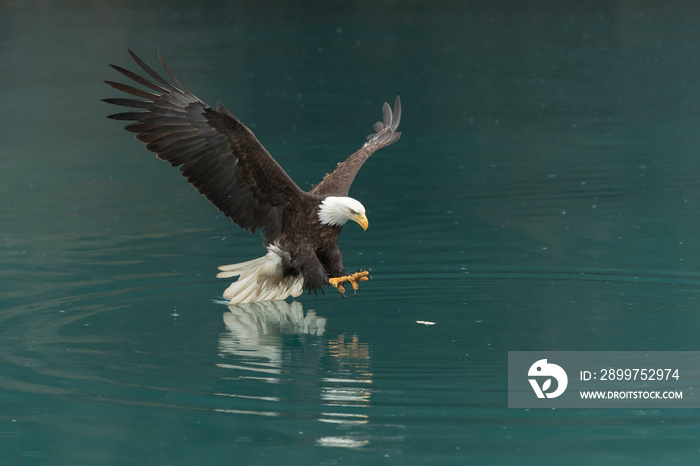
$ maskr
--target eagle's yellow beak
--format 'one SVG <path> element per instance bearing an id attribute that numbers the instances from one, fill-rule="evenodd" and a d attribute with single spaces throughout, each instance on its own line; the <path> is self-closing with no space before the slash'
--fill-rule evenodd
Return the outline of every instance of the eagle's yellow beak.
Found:
<path id="1" fill-rule="evenodd" d="M 363 229 L 363 230 L 367 230 L 368 226 L 368 220 L 365 214 L 364 214 L 357 216 L 353 216 L 352 219 L 360 225 Z"/>

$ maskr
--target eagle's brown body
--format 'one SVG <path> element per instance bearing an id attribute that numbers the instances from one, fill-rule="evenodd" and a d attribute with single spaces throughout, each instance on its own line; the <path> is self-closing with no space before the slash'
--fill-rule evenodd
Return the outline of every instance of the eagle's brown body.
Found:
<path id="1" fill-rule="evenodd" d="M 148 79 L 117 66 L 112 67 L 144 88 L 108 81 L 111 87 L 144 100 L 126 98 L 104 99 L 109 103 L 133 108 L 137 110 L 109 115 L 111 119 L 133 121 L 124 128 L 131 132 L 161 159 L 179 167 L 183 175 L 222 212 L 241 227 L 252 232 L 263 228 L 263 241 L 268 250 L 269 260 L 220 267 L 224 271 L 220 276 L 239 276 L 240 287 L 228 294 L 237 294 L 233 301 L 241 302 L 265 299 L 283 299 L 285 294 L 298 294 L 300 286 L 310 291 L 317 291 L 329 284 L 329 279 L 346 275 L 337 241 L 343 225 L 323 223 L 319 211 L 329 197 L 358 202 L 346 197 L 359 168 L 373 152 L 398 140 L 400 133 L 396 131 L 400 117 L 400 102 L 397 97 L 393 113 L 388 105 L 384 103 L 384 121 L 374 125 L 376 133 L 370 136 L 367 143 L 307 192 L 298 187 L 271 156 L 248 128 L 220 104 L 215 109 L 202 102 L 180 83 L 161 58 L 161 62 L 175 84 L 167 82 L 130 51 L 133 60 L 153 79 Z M 289 288 L 275 293 L 277 276 L 265 275 L 267 270 L 281 272 L 282 280 L 290 283 Z M 366 223 L 364 212 L 356 212 L 348 206 L 348 212 L 353 212 Z M 249 289 L 243 290 L 246 273 L 251 277 Z"/>

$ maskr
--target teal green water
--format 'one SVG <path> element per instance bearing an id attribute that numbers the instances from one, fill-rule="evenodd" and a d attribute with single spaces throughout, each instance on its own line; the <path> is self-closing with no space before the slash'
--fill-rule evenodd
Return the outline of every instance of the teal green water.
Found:
<path id="1" fill-rule="evenodd" d="M 507 408 L 507 352 L 514 350 L 697 350 L 700 246 L 700 78 L 698 6 L 691 2 L 434 2 L 270 2 L 199 6 L 184 2 L 75 2 L 63 7 L 10 2 L 0 6 L 0 247 L 0 464 L 153 464 L 302 464 L 573 464 L 694 464 L 700 456 L 700 413 L 696 410 L 516 410 Z M 99 99 L 117 96 L 101 80 L 117 78 L 107 63 L 131 67 L 127 47 L 157 66 L 157 48 L 189 89 L 209 104 L 221 101 L 255 131 L 259 139 L 301 186 L 307 188 L 363 143 L 383 104 L 400 94 L 403 102 L 402 140 L 374 155 L 361 171 L 350 193 L 368 207 L 369 231 L 347 226 L 340 239 L 348 269 L 372 267 L 374 280 L 362 285 L 359 297 L 343 300 L 334 291 L 284 304 L 229 308 L 217 301 L 227 283 L 215 278 L 216 266 L 261 256 L 261 239 L 237 229 L 166 164 L 157 160 L 107 115 L 114 110 Z"/>

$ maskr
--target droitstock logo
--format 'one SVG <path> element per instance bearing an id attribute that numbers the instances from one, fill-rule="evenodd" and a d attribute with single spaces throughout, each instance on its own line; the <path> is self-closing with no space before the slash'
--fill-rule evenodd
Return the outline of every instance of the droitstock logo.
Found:
<path id="1" fill-rule="evenodd" d="M 624 409 L 669 408 L 700 408 L 700 351 L 508 351 L 508 408 L 558 409 L 563 408 L 583 409 L 592 408 Z"/>
<path id="2" fill-rule="evenodd" d="M 568 378 L 566 373 L 563 368 L 558 365 L 547 362 L 547 359 L 541 359 L 532 364 L 528 372 L 529 382 L 538 398 L 555 398 L 564 393 L 568 384 Z M 553 391 L 549 391 L 552 387 L 552 378 L 556 380 L 556 387 Z"/>

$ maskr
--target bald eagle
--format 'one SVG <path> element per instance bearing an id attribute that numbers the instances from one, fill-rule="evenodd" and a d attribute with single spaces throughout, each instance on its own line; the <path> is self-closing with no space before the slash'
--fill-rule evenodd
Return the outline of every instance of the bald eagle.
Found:
<path id="1" fill-rule="evenodd" d="M 348 220 L 356 221 L 366 231 L 368 222 L 364 205 L 347 195 L 360 166 L 376 151 L 397 141 L 402 133 L 397 131 L 401 115 L 400 97 L 396 98 L 393 109 L 385 102 L 383 108 L 383 120 L 374 125 L 374 131 L 361 148 L 336 167 L 308 192 L 301 189 L 266 150 L 249 129 L 222 105 L 212 108 L 193 95 L 175 76 L 159 53 L 159 58 L 172 83 L 163 78 L 130 50 L 132 58 L 151 79 L 115 65 L 109 66 L 142 87 L 106 81 L 113 88 L 141 99 L 125 98 L 103 99 L 108 103 L 137 110 L 111 114 L 108 119 L 134 121 L 124 127 L 160 159 L 178 167 L 190 183 L 238 226 L 251 232 L 262 228 L 263 244 L 268 250 L 265 256 L 246 262 L 221 266 L 217 278 L 239 277 L 222 294 L 231 304 L 282 299 L 299 296 L 303 291 L 316 292 L 331 284 L 345 297 L 345 287 L 349 282 L 354 294 L 360 282 L 369 280 L 369 270 L 346 273 L 337 241 L 342 228 Z"/>

